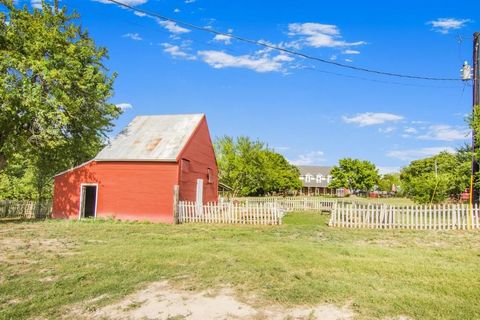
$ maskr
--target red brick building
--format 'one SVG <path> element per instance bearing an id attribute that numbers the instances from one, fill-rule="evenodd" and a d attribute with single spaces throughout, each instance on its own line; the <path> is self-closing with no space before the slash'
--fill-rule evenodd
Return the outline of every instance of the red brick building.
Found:
<path id="1" fill-rule="evenodd" d="M 107 146 L 92 160 L 77 167 L 61 173 L 55 177 L 53 210 L 51 215 L 55 218 L 110 217 L 118 219 L 174 223 L 173 208 L 174 186 L 178 184 L 180 200 L 196 201 L 198 179 L 203 186 L 203 202 L 217 201 L 218 195 L 218 171 L 213 147 L 206 119 L 203 114 L 185 115 L 138 116 Z"/>

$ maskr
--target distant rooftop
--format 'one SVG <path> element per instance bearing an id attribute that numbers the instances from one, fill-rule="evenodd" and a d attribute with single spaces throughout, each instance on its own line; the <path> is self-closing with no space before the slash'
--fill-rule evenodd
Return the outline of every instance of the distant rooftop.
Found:
<path id="1" fill-rule="evenodd" d="M 111 141 L 94 159 L 98 161 L 155 161 L 174 162 L 186 144 L 200 122 L 204 116 L 203 114 L 188 114 L 184 115 L 168 115 L 138 116 Z"/>
<path id="2" fill-rule="evenodd" d="M 331 180 L 331 171 L 332 167 L 326 166 L 297 166 L 300 172 L 302 182 L 304 187 L 328 187 Z"/>

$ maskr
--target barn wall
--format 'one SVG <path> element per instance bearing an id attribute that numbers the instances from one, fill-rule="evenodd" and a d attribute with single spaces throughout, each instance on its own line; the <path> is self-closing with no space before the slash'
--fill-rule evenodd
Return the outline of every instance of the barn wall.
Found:
<path id="1" fill-rule="evenodd" d="M 178 183 L 178 165 L 174 163 L 146 162 L 91 162 L 84 166 L 56 177 L 55 182 L 53 212 L 53 218 L 78 218 L 80 202 L 80 183 L 98 183 L 98 194 L 97 217 L 113 217 L 117 219 L 136 220 L 173 223 L 173 186 Z"/>
<path id="2" fill-rule="evenodd" d="M 95 172 L 96 162 L 89 162 L 89 163 L 58 176 L 55 177 L 54 182 L 54 191 L 52 213 L 52 218 L 78 218 L 80 202 L 79 200 L 80 196 L 80 187 L 81 183 L 98 183 L 98 178 Z"/>
<path id="3" fill-rule="evenodd" d="M 213 147 L 206 119 L 204 117 L 179 157 L 180 173 L 180 200 L 196 201 L 196 189 L 197 179 L 204 179 L 204 188 L 203 199 L 204 203 L 208 202 L 217 201 L 218 197 L 218 170 Z M 212 183 L 208 183 L 207 173 L 209 167 L 212 172 Z"/>

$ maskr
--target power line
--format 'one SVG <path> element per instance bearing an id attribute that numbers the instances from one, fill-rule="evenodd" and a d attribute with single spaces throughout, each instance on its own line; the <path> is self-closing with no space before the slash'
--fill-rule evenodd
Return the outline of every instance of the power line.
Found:
<path id="1" fill-rule="evenodd" d="M 312 65 L 310 66 L 304 66 L 298 69 L 304 70 L 313 71 L 325 74 L 333 75 L 339 77 L 372 82 L 393 85 L 403 86 L 410 87 L 427 88 L 448 89 L 458 89 L 462 88 L 461 86 L 441 86 L 424 84 L 412 83 L 400 82 L 378 79 L 369 78 L 331 71 L 320 69 Z M 191 37 L 185 37 L 190 41 L 203 45 L 215 48 L 219 48 L 219 45 L 213 45 L 207 42 L 198 40 Z M 241 54 L 239 52 L 231 48 L 229 48 L 224 51 L 227 53 Z M 463 89 L 469 85 L 468 80 L 463 82 Z"/>
<path id="2" fill-rule="evenodd" d="M 173 22 L 189 28 L 207 32 L 212 34 L 225 36 L 236 40 L 264 47 L 289 54 L 307 59 L 332 65 L 339 67 L 386 76 L 396 77 L 420 80 L 443 81 L 462 81 L 458 78 L 452 78 L 432 77 L 412 75 L 388 72 L 353 66 L 321 58 L 296 51 L 280 47 L 260 41 L 254 40 L 236 35 L 228 33 L 221 32 L 214 29 L 200 26 L 187 22 L 165 16 L 155 12 L 137 8 L 133 6 L 126 4 L 116 0 L 105 0 L 131 10 L 167 21 Z"/>
<path id="3" fill-rule="evenodd" d="M 341 77 L 359 80 L 386 84 L 403 86 L 410 87 L 428 88 L 447 89 L 458 89 L 462 87 L 456 86 L 442 86 L 428 85 L 409 83 L 398 82 L 392 81 L 375 79 L 356 76 L 334 72 L 318 69 L 314 67 L 305 67 L 304 69 L 332 75 L 336 76 Z M 468 85 L 464 82 L 464 86 Z"/>
<path id="4" fill-rule="evenodd" d="M 341 73 L 320 69 L 313 65 L 309 65 L 298 68 L 304 70 L 313 71 L 345 78 L 372 82 L 385 84 L 402 86 L 411 87 L 426 88 L 449 89 L 461 89 L 463 86 L 449 86 L 445 85 L 445 86 L 423 84 L 413 83 L 399 82 L 380 79 L 376 79 L 357 76 L 349 74 Z M 196 43 L 200 45 L 206 46 L 214 48 L 219 48 L 218 45 L 203 41 L 198 40 L 194 38 L 186 36 L 186 40 Z M 238 51 L 231 48 L 228 48 L 223 51 L 230 54 L 241 54 Z M 464 81 L 463 88 L 468 85 L 468 81 Z"/>

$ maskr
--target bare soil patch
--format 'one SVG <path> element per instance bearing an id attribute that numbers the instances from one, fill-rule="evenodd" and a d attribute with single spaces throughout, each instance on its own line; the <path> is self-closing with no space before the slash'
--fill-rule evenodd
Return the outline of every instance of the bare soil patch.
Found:
<path id="1" fill-rule="evenodd" d="M 266 319 L 281 320 L 285 319 L 292 320 L 306 319 L 311 320 L 317 319 L 328 320 L 344 320 L 353 319 L 354 313 L 348 306 L 340 307 L 330 304 L 311 306 L 302 306 L 294 308 L 286 308 L 280 305 L 266 306 L 259 306 L 254 303 L 246 303 L 239 300 L 231 289 L 225 288 L 217 290 L 197 292 L 173 288 L 167 281 L 153 283 L 144 289 L 136 292 L 115 303 L 93 311 L 90 305 L 92 301 L 73 307 L 68 314 L 67 318 L 73 316 L 78 319 L 82 318 L 87 319 L 181 319 L 195 320 L 216 319 L 250 319 L 255 320 Z"/>
<path id="2" fill-rule="evenodd" d="M 10 238 L 0 239 L 0 262 L 8 266 L 16 266 L 15 272 L 18 274 L 22 274 L 28 271 L 30 267 L 38 264 L 43 259 L 52 259 L 56 257 L 63 257 L 75 254 L 74 249 L 76 245 L 72 242 L 67 240 L 51 239 L 32 239 Z M 44 279 L 49 283 L 50 279 Z"/>

